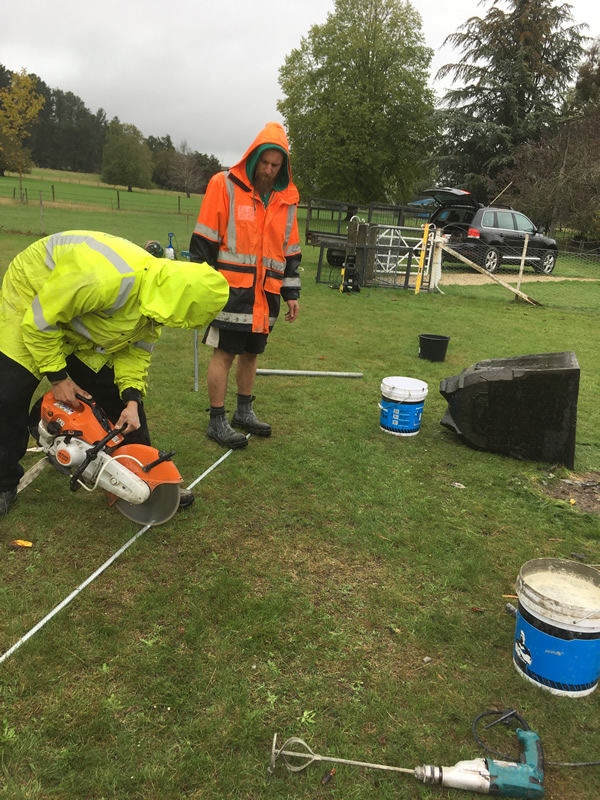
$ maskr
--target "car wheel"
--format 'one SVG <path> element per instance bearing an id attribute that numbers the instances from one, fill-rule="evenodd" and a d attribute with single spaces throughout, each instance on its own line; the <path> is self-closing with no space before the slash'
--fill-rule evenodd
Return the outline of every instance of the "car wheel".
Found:
<path id="1" fill-rule="evenodd" d="M 484 269 L 490 273 L 495 273 L 499 267 L 501 259 L 499 251 L 493 247 L 489 247 L 485 253 L 481 265 Z"/>
<path id="2" fill-rule="evenodd" d="M 553 250 L 542 251 L 540 260 L 535 268 L 536 271 L 549 275 L 553 272 L 558 254 Z"/>

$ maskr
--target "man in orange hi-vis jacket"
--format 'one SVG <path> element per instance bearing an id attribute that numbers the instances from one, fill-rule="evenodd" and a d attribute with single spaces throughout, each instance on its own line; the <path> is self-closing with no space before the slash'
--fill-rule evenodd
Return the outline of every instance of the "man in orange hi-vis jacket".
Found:
<path id="1" fill-rule="evenodd" d="M 287 137 L 281 124 L 269 122 L 259 134 L 239 162 L 229 169 L 214 175 L 209 182 L 190 244 L 191 261 L 208 263 L 224 275 L 229 284 L 229 301 L 207 329 L 203 341 L 213 349 L 207 373 L 210 414 L 207 435 L 222 445 L 231 448 L 239 448 L 248 444 L 246 436 L 232 428 L 226 416 L 225 402 L 229 372 L 236 355 L 237 407 L 231 421 L 232 425 L 259 436 L 271 436 L 271 426 L 257 418 L 252 405 L 258 353 L 264 352 L 268 336 L 279 314 L 280 296 L 287 304 L 286 321 L 293 322 L 298 315 L 300 286 L 298 268 L 301 258 L 296 213 L 299 195 L 292 181 Z"/>

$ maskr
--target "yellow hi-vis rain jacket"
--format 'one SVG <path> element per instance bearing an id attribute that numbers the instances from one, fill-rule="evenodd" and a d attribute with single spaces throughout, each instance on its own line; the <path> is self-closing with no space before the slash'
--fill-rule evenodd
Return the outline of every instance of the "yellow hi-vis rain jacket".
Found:
<path id="1" fill-rule="evenodd" d="M 185 328 L 204 328 L 224 306 L 228 297 L 227 281 L 209 266 L 156 258 L 131 242 L 105 233 L 86 231 L 67 231 L 46 237 L 29 246 L 9 264 L 0 292 L 0 351 L 24 367 L 39 379 L 42 375 L 63 372 L 66 366 L 66 356 L 73 353 L 92 370 L 98 371 L 105 365 L 113 367 L 119 392 L 131 387 L 145 394 L 151 351 L 163 325 Z"/>

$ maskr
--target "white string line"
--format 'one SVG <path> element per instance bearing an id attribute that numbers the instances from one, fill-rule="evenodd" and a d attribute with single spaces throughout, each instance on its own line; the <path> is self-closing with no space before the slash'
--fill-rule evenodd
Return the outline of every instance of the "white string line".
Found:
<path id="1" fill-rule="evenodd" d="M 153 526 L 152 522 L 143 527 L 127 542 L 71 593 L 64 599 L 41 620 L 3 654 L 0 657 L 0 664 L 6 660 L 23 644 L 27 641 L 58 613 L 74 599 L 78 594 L 106 569 L 141 536 Z M 234 449 L 230 449 L 227 453 L 220 458 L 199 477 L 191 483 L 188 489 L 190 489 L 198 483 L 232 453 Z"/>

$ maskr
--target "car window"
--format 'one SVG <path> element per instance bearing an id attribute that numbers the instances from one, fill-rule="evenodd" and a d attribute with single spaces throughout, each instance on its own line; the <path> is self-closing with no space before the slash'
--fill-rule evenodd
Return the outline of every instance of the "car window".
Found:
<path id="1" fill-rule="evenodd" d="M 488 211 L 484 213 L 482 219 L 482 226 L 485 227 L 493 228 L 497 227 L 495 223 L 495 212 Z"/>
<path id="2" fill-rule="evenodd" d="M 531 221 L 521 213 L 515 213 L 514 216 L 516 223 L 517 230 L 532 233 L 535 229 L 535 227 Z"/>
<path id="3" fill-rule="evenodd" d="M 497 219 L 497 227 L 503 229 L 514 230 L 515 226 L 514 225 L 512 212 L 508 211 L 496 211 Z"/>

